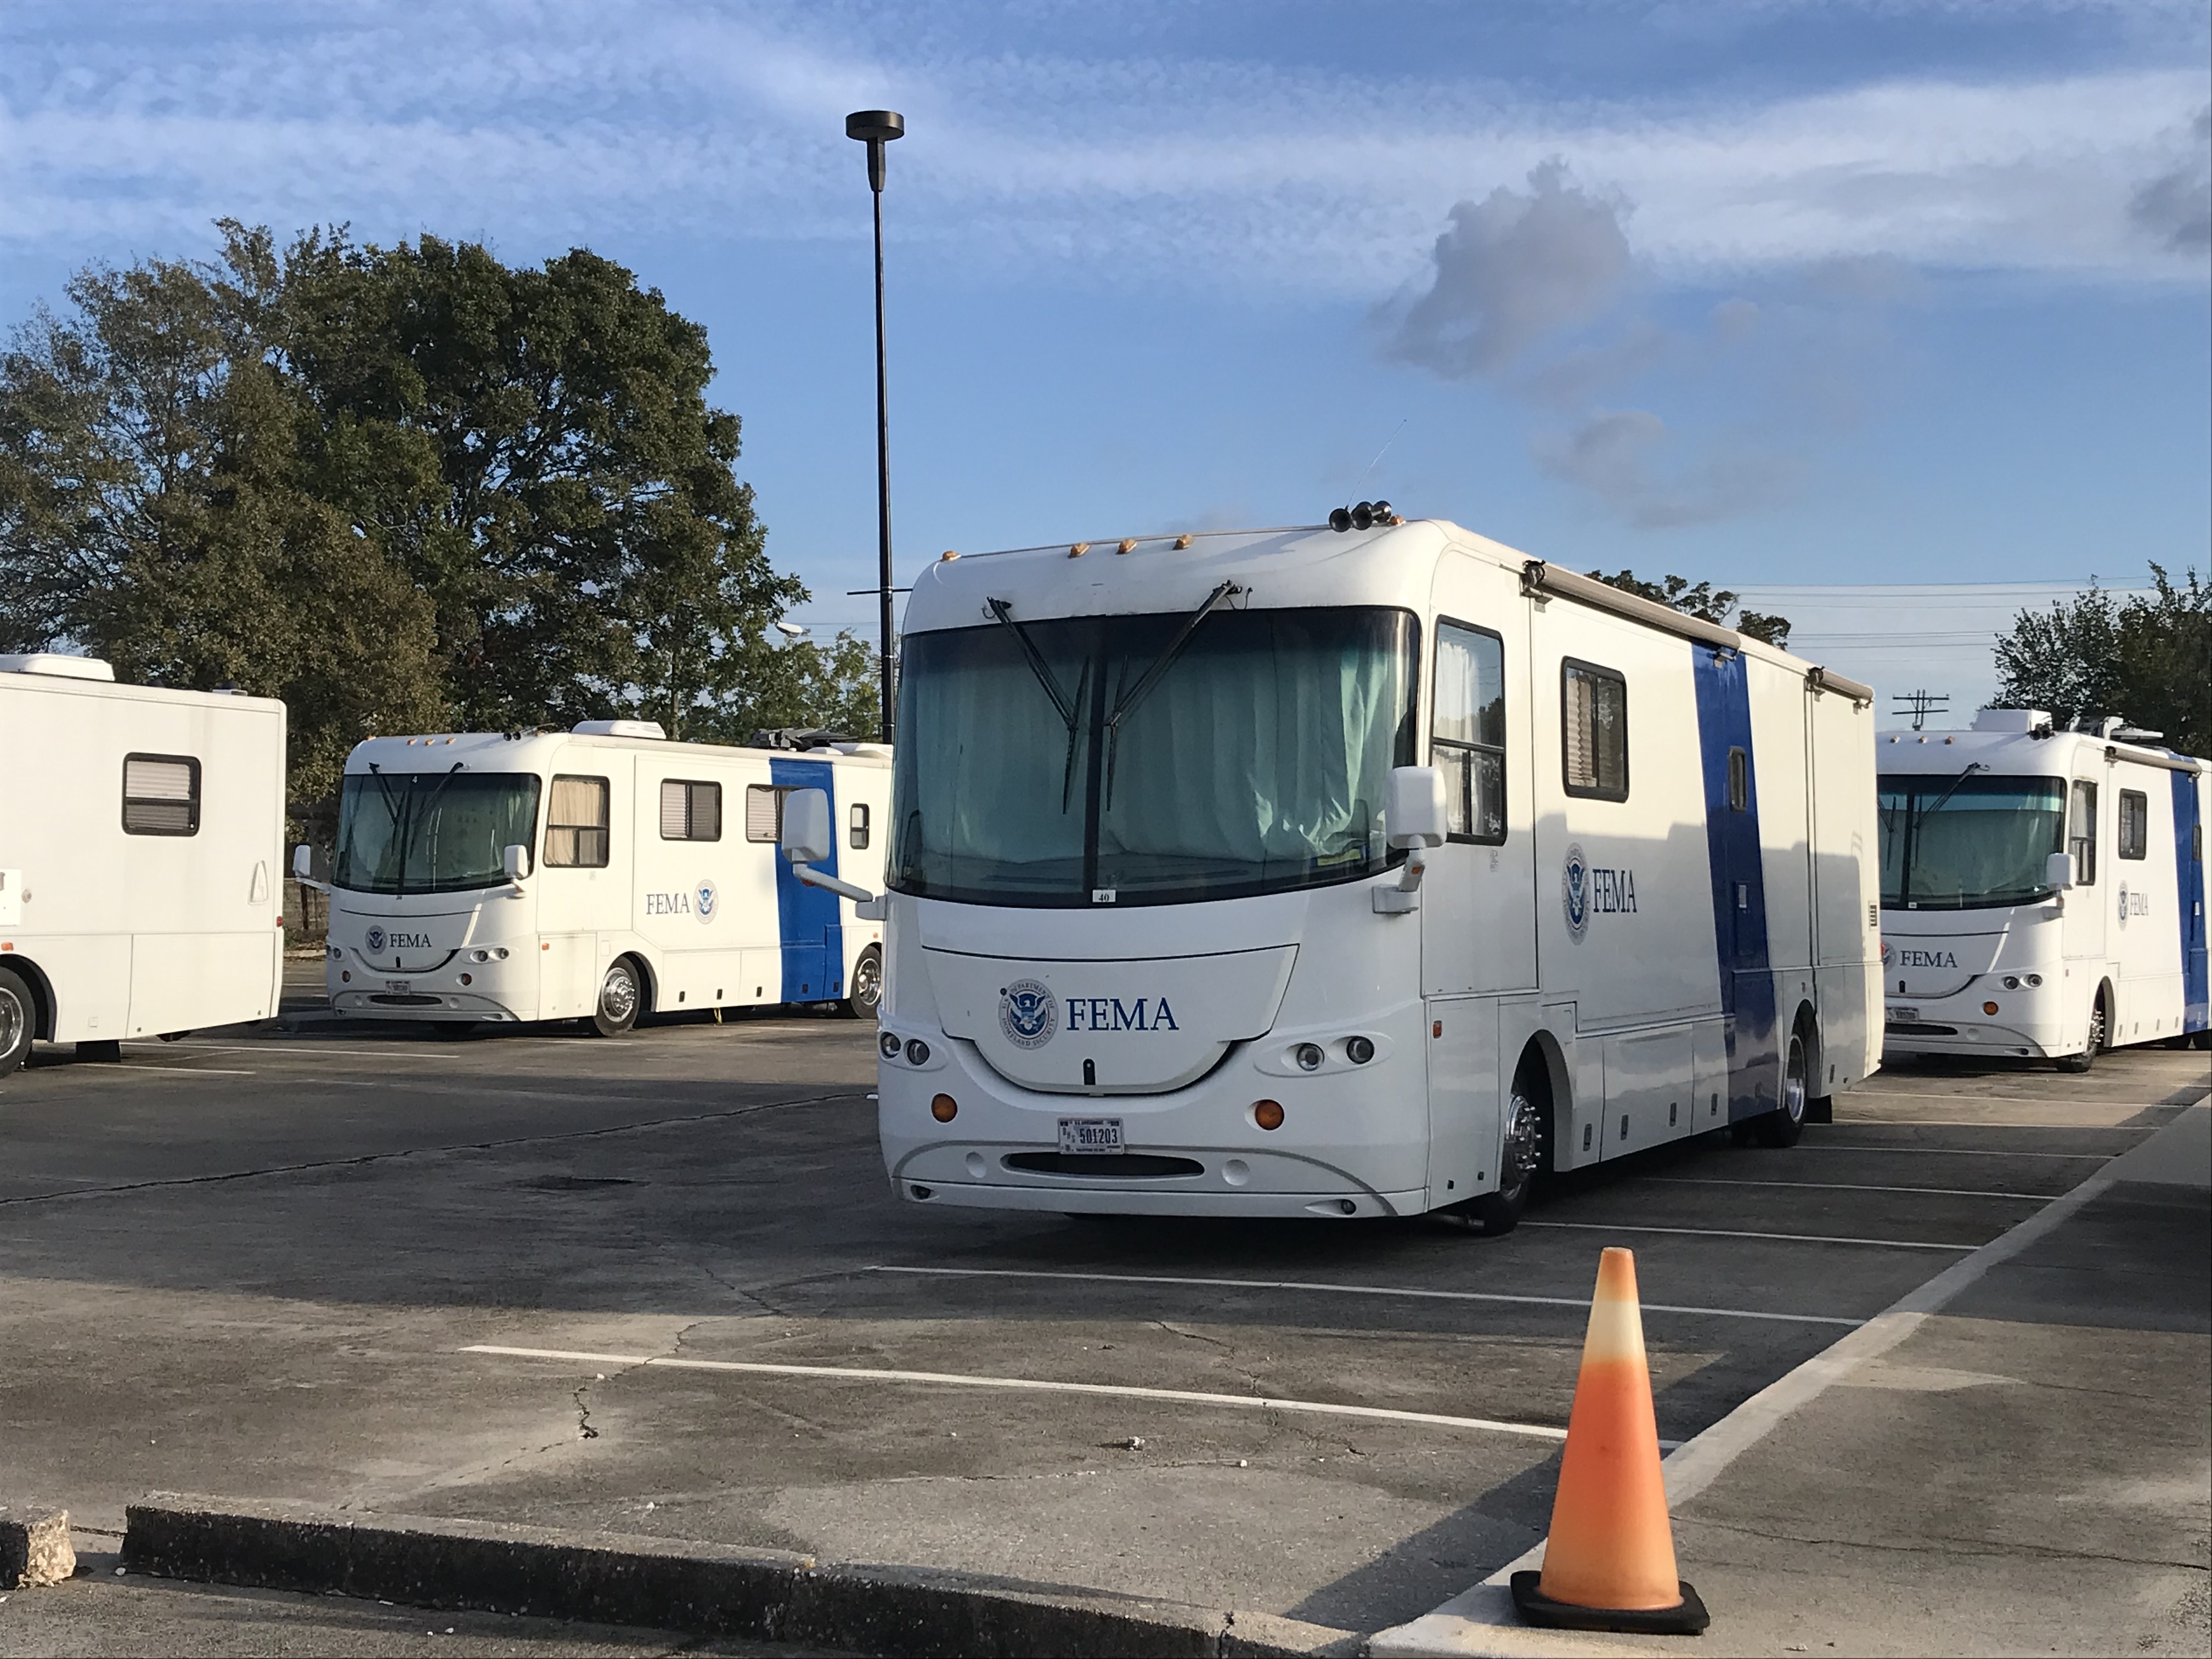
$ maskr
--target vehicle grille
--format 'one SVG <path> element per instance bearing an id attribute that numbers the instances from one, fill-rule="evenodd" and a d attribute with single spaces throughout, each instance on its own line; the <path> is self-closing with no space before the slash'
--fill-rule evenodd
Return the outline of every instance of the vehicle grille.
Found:
<path id="1" fill-rule="evenodd" d="M 1062 1154 L 1055 1152 L 1007 1154 L 1001 1162 L 1010 1170 L 1067 1176 L 1115 1178 L 1153 1178 L 1204 1175 L 1206 1167 L 1197 1160 L 1171 1156 L 1132 1153 L 1113 1154 Z"/>
<path id="2" fill-rule="evenodd" d="M 441 1006 L 443 1000 L 438 996 L 422 994 L 372 994 L 368 1000 L 374 1003 L 384 1006 L 416 1007 Z"/>

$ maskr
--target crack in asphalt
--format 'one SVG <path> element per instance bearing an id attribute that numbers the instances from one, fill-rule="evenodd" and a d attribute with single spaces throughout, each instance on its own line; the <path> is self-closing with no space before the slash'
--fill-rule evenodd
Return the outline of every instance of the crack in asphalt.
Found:
<path id="1" fill-rule="evenodd" d="M 1857 1539 L 1802 1534 L 1680 1515 L 1676 1523 L 1704 1527 L 1757 1539 L 1905 1554 L 1928 1553 L 1978 1557 L 1995 1557 L 2027 1553 L 2043 1559 L 2093 1561 L 2132 1565 L 2157 1565 L 2202 1572 L 2207 1570 L 2202 1561 L 2056 1548 L 2024 1541 L 2002 1542 L 1935 1534 L 1918 1540 L 1893 1543 Z"/>
<path id="2" fill-rule="evenodd" d="M 151 1190 L 208 1185 L 336 1169 L 355 1168 L 422 1157 L 578 1141 L 737 1119 L 771 1110 L 862 1097 L 864 1091 L 845 1090 L 718 1110 L 557 1133 L 470 1141 L 185 1176 L 170 1177 L 0 1198 L 0 1207 L 119 1194 Z"/>

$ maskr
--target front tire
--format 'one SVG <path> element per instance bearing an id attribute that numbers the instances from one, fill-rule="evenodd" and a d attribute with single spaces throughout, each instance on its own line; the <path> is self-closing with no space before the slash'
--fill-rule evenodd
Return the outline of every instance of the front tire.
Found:
<path id="1" fill-rule="evenodd" d="M 37 1006 L 27 983 L 13 971 L 0 967 L 0 1077 L 11 1073 L 27 1062 L 34 1040 L 37 1020 Z"/>
<path id="2" fill-rule="evenodd" d="M 603 1037 L 617 1037 L 633 1029 L 642 1007 L 643 987 L 637 968 L 629 957 L 619 957 L 609 966 L 590 1023 L 594 1034 Z"/>
<path id="3" fill-rule="evenodd" d="M 2081 1052 L 2060 1057 L 2055 1063 L 2060 1072 L 2078 1075 L 2088 1073 L 2094 1066 L 2099 1054 L 2106 1045 L 2108 1027 L 2107 1012 L 2105 998 L 2100 993 L 2094 1007 L 2086 1046 Z"/>
<path id="4" fill-rule="evenodd" d="M 1467 1202 L 1462 1212 L 1483 1235 L 1497 1237 L 1512 1231 L 1522 1220 L 1538 1176 L 1548 1163 L 1550 1140 L 1548 1109 L 1544 1092 L 1525 1072 L 1517 1075 L 1506 1103 L 1504 1128 L 1501 1139 L 1498 1189 Z"/>
<path id="5" fill-rule="evenodd" d="M 1802 1135 L 1810 1101 L 1809 1056 L 1802 1027 L 1793 1030 L 1785 1051 L 1780 1103 L 1777 1109 L 1753 1120 L 1753 1133 L 1759 1145 L 1779 1149 L 1795 1145 Z"/>
<path id="6" fill-rule="evenodd" d="M 856 962 L 851 975 L 848 995 L 843 1005 L 844 1012 L 851 1018 L 870 1019 L 875 1018 L 880 1006 L 883 992 L 883 976 L 880 947 L 872 945 L 865 949 Z"/>

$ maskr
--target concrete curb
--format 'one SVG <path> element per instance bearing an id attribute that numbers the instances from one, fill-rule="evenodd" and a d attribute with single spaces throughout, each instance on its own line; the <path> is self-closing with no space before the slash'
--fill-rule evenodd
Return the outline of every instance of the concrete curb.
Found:
<path id="1" fill-rule="evenodd" d="M 159 1493 L 129 1507 L 121 1556 L 126 1569 L 155 1576 L 374 1599 L 433 1608 L 465 1608 L 802 1644 L 878 1655 L 1140 1656 L 1222 1659 L 1228 1656 L 1354 1656 L 1363 1650 L 1358 1635 L 1281 1618 L 921 1570 L 816 1562 L 811 1557 L 689 1540 L 322 1510 L 313 1506 Z"/>

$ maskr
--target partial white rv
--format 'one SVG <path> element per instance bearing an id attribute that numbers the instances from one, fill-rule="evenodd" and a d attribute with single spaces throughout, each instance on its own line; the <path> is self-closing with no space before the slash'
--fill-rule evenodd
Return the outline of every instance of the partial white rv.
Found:
<path id="1" fill-rule="evenodd" d="M 1778 650 L 1529 558 L 1447 521 L 1066 544 L 936 562 L 915 584 L 905 621 L 879 1066 L 881 1144 L 897 1191 L 912 1202 L 1084 1212 L 1373 1218 L 1462 1206 L 1492 1231 L 1512 1225 L 1537 1170 L 1574 1169 L 1720 1127 L 1788 1143 L 1821 1099 L 1869 1072 L 1879 1046 L 1871 692 Z"/>
<path id="2" fill-rule="evenodd" d="M 114 1059 L 120 1040 L 267 1018 L 277 1012 L 283 951 L 278 891 L 284 821 L 286 709 L 280 701 L 115 683 L 109 664 L 78 656 L 0 656 L 0 749 L 10 779 L 0 793 L 0 1075 L 24 1062 L 34 1038 L 77 1043 L 80 1054 Z"/>
<path id="3" fill-rule="evenodd" d="M 2212 811 L 2212 767 L 2163 749 L 2111 718 L 2089 731 L 2057 731 L 2043 710 L 1982 710 L 1966 732 L 1885 732 L 1877 745 L 1881 805 L 1886 1052 L 2052 1059 L 2067 1071 L 2087 1071 L 2102 1048 L 2194 1036 L 2204 1047 L 2208 1025 L 2204 826 Z"/>
<path id="4" fill-rule="evenodd" d="M 817 878 L 812 885 L 778 851 L 783 802 L 794 789 L 821 788 L 834 800 L 839 830 L 823 869 L 833 882 L 840 865 L 878 881 L 891 762 L 888 748 L 848 742 L 792 753 L 667 741 L 652 721 L 584 721 L 569 732 L 386 737 L 360 743 L 347 759 L 332 864 L 326 984 L 333 1010 L 346 1016 L 472 1024 L 586 1018 L 604 1036 L 628 1030 L 642 1013 L 792 1002 L 839 1002 L 872 1013 L 882 984 L 880 929 Z"/>

